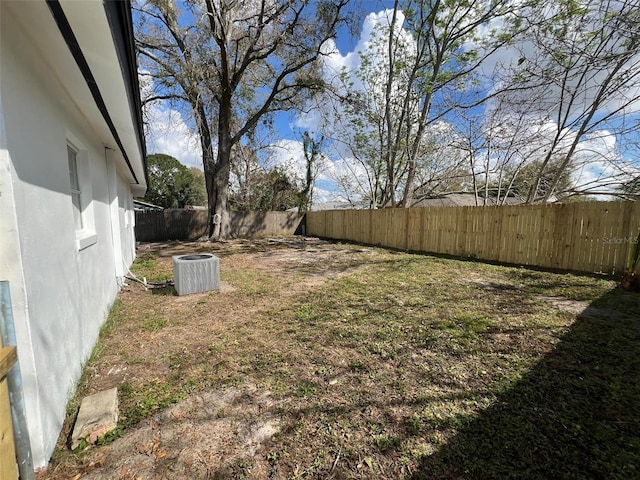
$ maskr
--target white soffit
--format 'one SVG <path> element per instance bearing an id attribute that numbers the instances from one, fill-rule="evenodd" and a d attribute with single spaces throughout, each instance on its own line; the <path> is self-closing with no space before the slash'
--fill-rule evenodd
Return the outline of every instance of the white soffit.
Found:
<path id="1" fill-rule="evenodd" d="M 107 108 L 107 112 L 113 123 L 139 183 L 145 185 L 144 165 L 134 117 L 130 107 L 122 71 L 104 5 L 101 0 L 61 0 L 60 4 L 78 42 Z M 82 114 L 103 143 L 117 152 L 123 166 L 120 170 L 128 174 L 132 183 L 134 181 L 111 131 L 98 107 L 88 86 L 56 23 L 45 1 L 12 1 L 0 0 L 3 9 L 9 8 L 47 64 L 68 96 Z"/>

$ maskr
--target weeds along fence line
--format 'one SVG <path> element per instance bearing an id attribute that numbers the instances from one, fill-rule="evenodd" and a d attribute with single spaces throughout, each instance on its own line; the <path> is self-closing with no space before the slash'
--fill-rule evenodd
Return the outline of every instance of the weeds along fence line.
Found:
<path id="1" fill-rule="evenodd" d="M 162 211 L 136 211 L 135 235 L 137 241 L 195 240 L 207 234 L 207 210 L 167 209 Z M 294 234 L 302 223 L 303 215 L 292 212 L 269 211 L 271 212 L 230 212 L 230 235 L 232 238 Z"/>
<path id="2" fill-rule="evenodd" d="M 351 241 L 406 250 L 450 255 L 504 263 L 594 273 L 622 275 L 629 263 L 640 229 L 640 202 L 587 202 L 563 204 L 467 207 L 428 207 L 400 209 L 322 211 L 308 213 L 306 221 L 307 234 L 321 237 Z"/>

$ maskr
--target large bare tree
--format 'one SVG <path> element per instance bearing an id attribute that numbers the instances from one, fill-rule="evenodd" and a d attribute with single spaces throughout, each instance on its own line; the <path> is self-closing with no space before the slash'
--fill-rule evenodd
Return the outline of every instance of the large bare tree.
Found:
<path id="1" fill-rule="evenodd" d="M 191 111 L 194 126 L 200 138 L 207 189 L 210 219 L 209 238 L 224 239 L 228 233 L 228 201 L 230 168 L 234 149 L 246 135 L 256 128 L 274 112 L 294 109 L 301 104 L 304 96 L 322 89 L 323 85 L 317 72 L 317 61 L 325 52 L 328 40 L 334 37 L 342 20 L 348 0 L 188 0 L 179 4 L 174 0 L 149 0 L 138 2 L 135 7 L 139 18 L 137 38 L 142 68 L 153 74 L 156 94 L 150 98 L 158 100 L 170 99 L 187 103 Z"/>

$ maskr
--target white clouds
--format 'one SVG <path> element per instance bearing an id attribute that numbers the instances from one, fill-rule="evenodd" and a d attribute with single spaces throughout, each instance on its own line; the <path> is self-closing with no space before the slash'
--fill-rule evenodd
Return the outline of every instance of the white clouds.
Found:
<path id="1" fill-rule="evenodd" d="M 185 122 L 180 112 L 170 108 L 152 103 L 145 107 L 145 117 L 148 123 L 146 131 L 147 149 L 149 154 L 162 153 L 175 157 L 183 164 L 189 167 L 194 166 L 203 169 L 200 144 L 197 136 Z"/>
<path id="2" fill-rule="evenodd" d="M 585 140 L 579 143 L 576 153 L 576 168 L 572 173 L 572 179 L 575 183 L 577 189 L 582 191 L 605 193 L 612 192 L 618 184 L 630 180 L 640 174 L 640 168 L 622 159 L 618 151 L 616 135 L 604 130 L 588 135 Z"/>
<path id="3" fill-rule="evenodd" d="M 386 35 L 393 16 L 393 9 L 370 13 L 366 16 L 358 41 L 352 51 L 345 53 L 340 52 L 333 39 L 326 43 L 324 48 L 323 67 L 323 79 L 332 87 L 333 93 L 344 97 L 348 94 L 362 94 L 369 98 L 379 97 L 383 96 L 384 78 L 386 71 L 387 55 L 385 41 L 380 35 Z M 319 106 L 297 117 L 296 126 L 305 129 L 319 130 L 324 129 L 329 131 L 339 129 L 333 104 L 325 98 L 321 98 Z M 402 39 L 403 47 L 402 55 L 406 57 L 411 51 L 415 51 L 415 46 L 410 34 L 402 28 L 405 18 L 402 12 L 397 12 L 395 24 L 398 37 Z M 357 74 L 362 69 L 363 57 L 367 59 L 367 71 L 376 73 L 370 75 L 366 80 Z"/>
<path id="4" fill-rule="evenodd" d="M 584 10 L 567 13 L 567 4 L 549 2 L 542 8 L 527 11 L 533 26 L 516 37 L 515 42 L 500 49 L 483 66 L 484 74 L 494 78 L 496 64 L 505 67 L 501 74 L 503 78 L 520 78 L 518 87 L 524 88 L 519 102 L 526 102 L 530 94 L 538 92 L 539 101 L 531 105 L 540 116 L 549 115 L 555 118 L 565 117 L 562 122 L 572 128 L 589 115 L 590 108 L 595 105 L 596 115 L 588 121 L 593 122 L 620 109 L 627 115 L 640 113 L 640 59 L 635 40 L 631 40 L 633 34 L 622 27 L 628 20 L 632 24 L 637 24 L 637 1 L 621 1 L 583 0 L 578 2 Z M 548 28 L 558 18 L 564 18 L 563 28 Z M 613 113 L 611 121 L 620 116 Z"/>
<path id="5" fill-rule="evenodd" d="M 144 105 L 143 112 L 145 123 L 145 134 L 148 154 L 167 154 L 177 159 L 183 164 L 189 167 L 195 166 L 203 170 L 201 151 L 198 137 L 187 124 L 180 112 L 169 107 L 165 102 L 153 101 Z M 146 70 L 140 70 L 138 74 L 141 92 L 141 96 L 143 100 L 151 98 L 154 94 L 152 78 Z"/>
<path id="6" fill-rule="evenodd" d="M 353 81 L 356 83 L 353 88 L 359 88 L 358 81 L 353 75 L 361 65 L 361 54 L 377 52 L 376 39 L 380 32 L 380 28 L 390 25 L 392 18 L 393 10 L 386 10 L 375 13 L 371 13 L 365 18 L 360 36 L 354 50 L 343 55 L 333 44 L 333 48 L 328 49 L 331 53 L 324 58 L 324 64 L 325 80 L 331 81 L 344 70 L 350 73 Z M 402 29 L 405 16 L 399 11 L 396 20 L 396 27 L 405 38 L 410 39 L 409 34 Z M 379 61 L 374 58 L 371 60 L 375 63 Z"/>
<path id="7" fill-rule="evenodd" d="M 302 179 L 305 175 L 305 167 L 304 152 L 302 142 L 294 140 L 282 139 L 269 147 L 269 153 L 266 168 L 278 167 L 287 173 L 291 177 L 297 179 Z"/>

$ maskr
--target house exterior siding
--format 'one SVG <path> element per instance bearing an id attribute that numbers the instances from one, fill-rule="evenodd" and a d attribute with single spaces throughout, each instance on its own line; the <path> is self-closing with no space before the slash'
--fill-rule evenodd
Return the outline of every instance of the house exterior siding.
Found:
<path id="1" fill-rule="evenodd" d="M 135 258 L 131 176 L 121 157 L 113 148 L 107 148 L 104 134 L 96 130 L 87 118 L 89 108 L 76 98 L 72 88 L 52 66 L 52 62 L 67 62 L 70 68 L 75 68 L 68 54 L 51 59 L 34 40 L 27 27 L 2 4 L 0 32 L 0 207 L 0 280 L 9 280 L 34 468 L 44 467 L 53 451 L 65 417 L 66 404 L 72 395 L 127 269 Z M 85 231 L 78 235 L 74 221 L 67 149 L 68 144 L 81 151 L 81 169 Z M 34 9 L 34 15 L 50 27 L 55 26 L 43 2 Z M 64 43 L 58 38 L 52 45 L 52 51 L 64 52 Z"/>

